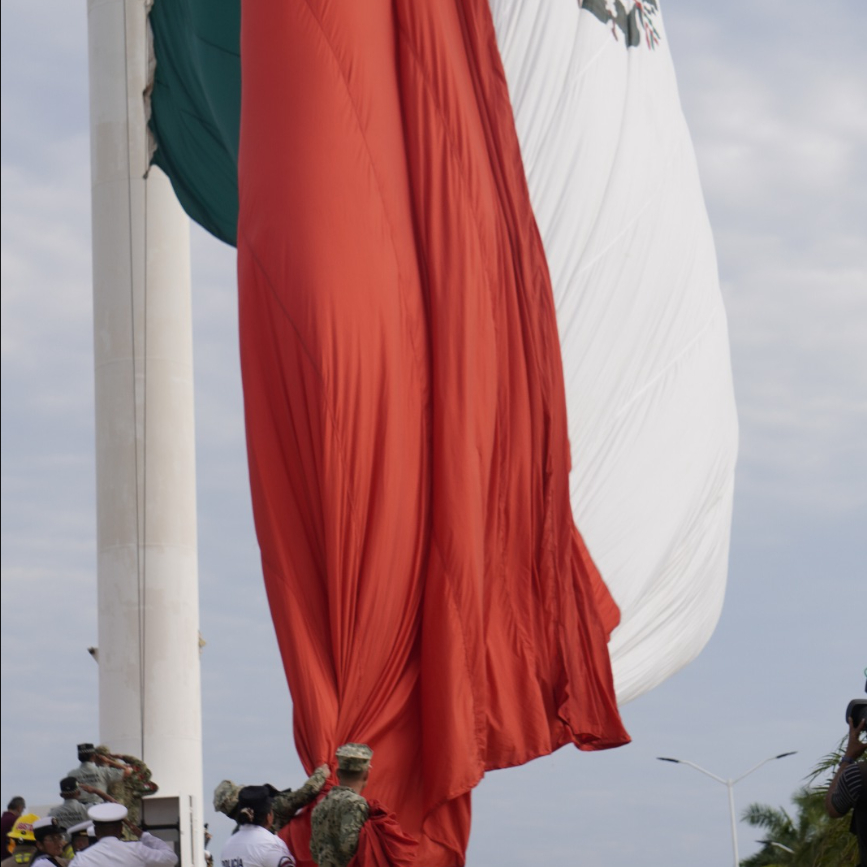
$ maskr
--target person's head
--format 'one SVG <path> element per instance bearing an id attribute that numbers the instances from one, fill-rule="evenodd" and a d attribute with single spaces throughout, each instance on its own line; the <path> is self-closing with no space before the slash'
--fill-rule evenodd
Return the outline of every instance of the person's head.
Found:
<path id="1" fill-rule="evenodd" d="M 107 745 L 102 744 L 94 748 L 93 762 L 99 766 L 103 766 L 107 763 L 107 759 L 111 756 L 111 752 Z"/>
<path id="2" fill-rule="evenodd" d="M 79 799 L 81 794 L 78 782 L 75 777 L 65 777 L 60 782 L 60 796 L 65 800 Z"/>
<path id="3" fill-rule="evenodd" d="M 336 750 L 336 755 L 338 762 L 337 777 L 340 784 L 353 789 L 359 793 L 364 789 L 368 781 L 373 753 L 369 746 L 365 744 L 348 743 L 343 745 Z"/>
<path id="4" fill-rule="evenodd" d="M 366 787 L 369 776 L 369 768 L 362 771 L 343 771 L 338 769 L 336 773 L 340 785 L 353 789 L 360 793 Z"/>
<path id="5" fill-rule="evenodd" d="M 230 780 L 224 780 L 219 783 L 214 792 L 213 801 L 213 805 L 215 810 L 231 818 L 233 817 L 237 807 L 238 795 L 240 791 L 243 787 L 236 784 Z"/>
<path id="6" fill-rule="evenodd" d="M 66 844 L 66 834 L 55 817 L 44 817 L 33 824 L 33 832 L 37 850 L 55 858 L 61 855 Z"/>
<path id="7" fill-rule="evenodd" d="M 101 803 L 88 808 L 88 817 L 94 824 L 95 835 L 98 840 L 108 837 L 121 837 L 123 830 L 123 822 L 127 816 L 128 812 L 125 806 L 115 803 Z"/>
<path id="8" fill-rule="evenodd" d="M 14 796 L 9 802 L 7 806 L 8 810 L 17 816 L 21 816 L 26 806 L 24 797 L 19 796 Z"/>
<path id="9" fill-rule="evenodd" d="M 234 817 L 239 825 L 257 825 L 269 827 L 273 824 L 273 819 L 271 791 L 267 786 L 246 786 L 239 791 Z"/>
<path id="10" fill-rule="evenodd" d="M 95 749 L 93 743 L 82 743 L 77 746 L 78 756 L 79 762 L 92 762 L 94 759 L 94 755 Z"/>
<path id="11" fill-rule="evenodd" d="M 93 829 L 93 824 L 89 819 L 76 824 L 67 829 L 67 833 L 72 850 L 76 853 L 85 849 L 92 843 L 88 831 Z"/>

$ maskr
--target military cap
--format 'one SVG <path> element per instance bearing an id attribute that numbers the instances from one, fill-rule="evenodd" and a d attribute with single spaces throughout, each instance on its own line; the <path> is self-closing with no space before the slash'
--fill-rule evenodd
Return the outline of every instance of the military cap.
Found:
<path id="1" fill-rule="evenodd" d="M 34 837 L 37 841 L 42 842 L 44 838 L 54 833 L 63 833 L 63 829 L 60 826 L 56 818 L 49 816 L 40 819 L 33 823 L 33 831 Z"/>
<path id="2" fill-rule="evenodd" d="M 92 753 L 95 751 L 94 744 L 90 743 L 82 743 L 77 745 L 77 751 L 83 753 Z"/>
<path id="3" fill-rule="evenodd" d="M 89 828 L 93 828 L 92 820 L 88 819 L 72 826 L 67 829 L 67 834 L 72 837 L 78 834 L 86 834 Z"/>
<path id="4" fill-rule="evenodd" d="M 336 751 L 336 755 L 338 762 L 338 769 L 344 771 L 351 773 L 356 773 L 366 770 L 369 765 L 373 755 L 373 751 L 366 744 L 348 743 L 339 747 Z"/>
<path id="5" fill-rule="evenodd" d="M 95 823 L 115 823 L 120 822 L 126 818 L 128 814 L 127 808 L 121 804 L 108 802 L 94 805 L 88 809 L 88 817 Z"/>
<path id="6" fill-rule="evenodd" d="M 239 793 L 243 787 L 234 783 L 230 780 L 224 780 L 215 788 L 213 799 L 213 805 L 215 810 L 231 817 L 237 806 Z"/>
<path id="7" fill-rule="evenodd" d="M 99 754 L 109 756 L 111 755 L 111 751 L 109 747 L 104 744 L 96 746 L 94 751 Z"/>
<path id="8" fill-rule="evenodd" d="M 77 791 L 79 787 L 78 781 L 75 777 L 66 777 L 60 781 L 60 793 L 71 793 Z"/>

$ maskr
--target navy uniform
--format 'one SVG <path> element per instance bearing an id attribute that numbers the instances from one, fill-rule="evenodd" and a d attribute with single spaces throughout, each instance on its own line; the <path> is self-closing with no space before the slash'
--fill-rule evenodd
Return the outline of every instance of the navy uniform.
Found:
<path id="1" fill-rule="evenodd" d="M 324 799 L 314 809 L 311 816 L 311 841 L 310 846 L 312 857 L 319 867 L 346 867 L 356 852 L 361 830 L 369 816 L 369 806 L 366 799 L 350 787 L 338 785 L 332 788 Z M 354 774 L 369 770 L 373 752 L 366 744 L 345 744 L 336 751 L 339 770 Z"/>
<path id="2" fill-rule="evenodd" d="M 143 832 L 139 841 L 124 841 L 120 839 L 123 829 L 123 820 L 127 818 L 128 811 L 123 805 L 111 803 L 102 803 L 89 808 L 88 815 L 97 830 L 97 840 L 93 845 L 77 853 L 70 864 L 70 867 L 176 867 L 179 858 L 171 845 L 147 832 Z"/>
<path id="3" fill-rule="evenodd" d="M 94 825 L 89 818 L 66 829 L 73 855 L 89 847 L 95 839 L 94 834 Z"/>
<path id="4" fill-rule="evenodd" d="M 65 830 L 60 825 L 55 817 L 49 816 L 40 819 L 33 823 L 33 832 L 38 851 L 33 857 L 30 863 L 32 867 L 67 867 L 69 861 L 61 856 L 66 843 Z"/>

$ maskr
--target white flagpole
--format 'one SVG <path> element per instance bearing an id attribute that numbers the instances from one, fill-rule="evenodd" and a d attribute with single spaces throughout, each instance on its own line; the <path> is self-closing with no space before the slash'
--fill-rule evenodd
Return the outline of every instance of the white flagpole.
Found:
<path id="1" fill-rule="evenodd" d="M 189 226 L 166 177 L 156 168 L 149 170 L 144 98 L 150 61 L 145 0 L 88 0 L 91 142 L 97 493 L 99 721 L 101 739 L 115 752 L 137 755 L 148 764 L 161 791 L 144 813 L 150 824 L 178 824 L 177 831 L 162 829 L 161 836 L 177 836 L 182 866 L 203 864 L 201 710 L 191 304 L 190 289 Z"/>

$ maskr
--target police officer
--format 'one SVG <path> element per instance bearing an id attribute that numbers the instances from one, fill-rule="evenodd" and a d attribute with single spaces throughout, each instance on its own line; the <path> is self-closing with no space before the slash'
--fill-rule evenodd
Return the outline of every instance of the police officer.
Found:
<path id="1" fill-rule="evenodd" d="M 55 817 L 62 828 L 67 829 L 72 826 L 88 819 L 87 809 L 81 801 L 82 793 L 76 778 L 69 776 L 60 781 L 60 795 L 63 800 L 62 803 L 50 809 L 49 816 Z"/>
<path id="2" fill-rule="evenodd" d="M 298 790 L 292 790 L 291 788 L 280 791 L 270 785 L 265 785 L 269 792 L 274 819 L 271 829 L 276 832 L 285 826 L 295 815 L 297 811 L 313 801 L 323 787 L 331 771 L 326 763 L 315 769 L 313 773 Z M 235 820 L 239 792 L 245 787 L 234 783 L 230 780 L 223 780 L 215 789 L 213 799 L 214 809 Z"/>
<path id="3" fill-rule="evenodd" d="M 106 766 L 96 766 L 95 761 L 95 746 L 91 743 L 82 743 L 77 746 L 79 762 L 79 766 L 71 770 L 67 776 L 76 778 L 82 791 L 81 800 L 86 807 L 101 803 L 105 800 L 103 794 L 108 792 L 111 785 L 130 775 L 132 769 L 112 758 L 106 758 Z"/>
<path id="4" fill-rule="evenodd" d="M 49 816 L 37 820 L 33 825 L 33 831 L 37 852 L 30 862 L 31 867 L 67 867 L 69 862 L 61 856 L 66 844 L 66 837 L 64 829 L 60 825 L 55 817 Z"/>
<path id="5" fill-rule="evenodd" d="M 121 841 L 128 810 L 123 805 L 114 803 L 102 803 L 89 808 L 88 815 L 94 825 L 96 843 L 77 853 L 71 863 L 70 867 L 139 867 L 176 867 L 179 858 L 171 845 L 147 832 L 143 832 L 134 826 L 127 826 L 136 836 L 141 835 L 140 841 Z"/>
<path id="6" fill-rule="evenodd" d="M 223 847 L 221 854 L 221 867 L 294 867 L 295 859 L 284 842 L 270 831 L 274 819 L 270 791 L 267 786 L 246 786 L 239 791 L 233 818 L 237 821 L 239 826 L 236 833 L 232 835 Z"/>
<path id="7" fill-rule="evenodd" d="M 312 811 L 311 820 L 312 833 L 310 847 L 314 861 L 321 867 L 346 867 L 357 850 L 360 831 L 369 816 L 368 802 L 361 794 L 366 786 L 371 768 L 372 750 L 365 744 L 347 743 L 336 750 L 338 785 L 332 787 L 328 794 Z"/>

